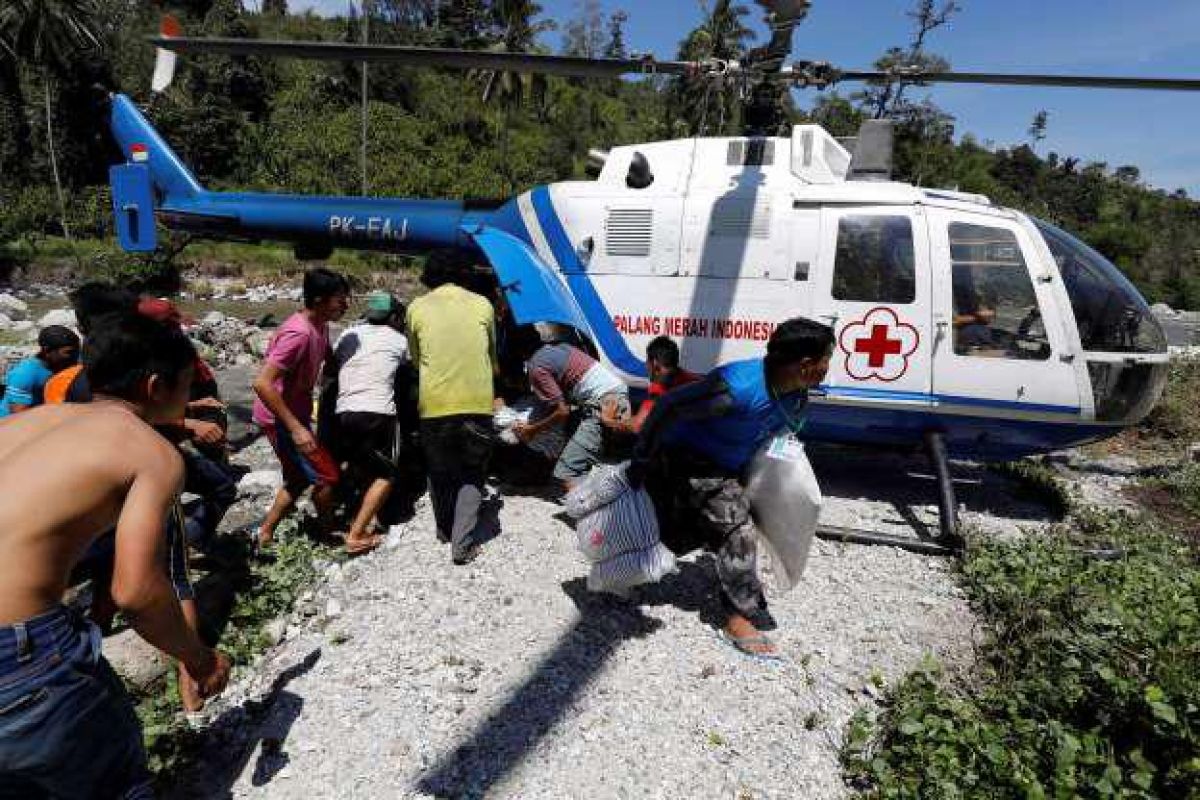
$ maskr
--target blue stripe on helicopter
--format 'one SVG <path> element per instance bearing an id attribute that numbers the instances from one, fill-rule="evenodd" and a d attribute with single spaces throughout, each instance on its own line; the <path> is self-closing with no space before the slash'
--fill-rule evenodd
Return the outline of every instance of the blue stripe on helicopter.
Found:
<path id="1" fill-rule="evenodd" d="M 982 460 L 1008 460 L 1084 444 L 1112 436 L 1115 426 L 1064 420 L 1040 420 L 1001 418 L 949 413 L 928 407 L 886 407 L 865 402 L 843 405 L 824 403 L 814 396 L 814 402 L 810 405 L 805 430 L 806 437 L 816 440 L 874 446 L 921 447 L 925 430 L 943 431 L 950 456 L 956 458 Z"/>
<path id="2" fill-rule="evenodd" d="M 645 364 L 630 351 L 626 342 L 613 325 L 612 317 L 588 277 L 556 213 L 547 186 L 540 186 L 531 191 L 531 200 L 543 233 L 575 299 L 590 325 L 599 345 L 613 364 L 630 375 L 641 377 L 646 377 Z"/>
<path id="3" fill-rule="evenodd" d="M 897 391 L 860 387 L 822 387 L 829 397 L 844 397 L 848 399 L 875 399 L 885 401 L 956 405 L 981 408 L 991 408 L 1032 413 L 1077 416 L 1081 413 L 1080 407 L 1032 403 L 966 396 Z"/>

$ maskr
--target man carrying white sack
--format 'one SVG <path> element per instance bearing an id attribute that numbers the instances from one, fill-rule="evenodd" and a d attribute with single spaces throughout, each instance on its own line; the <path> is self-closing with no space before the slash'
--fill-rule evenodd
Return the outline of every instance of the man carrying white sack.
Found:
<path id="1" fill-rule="evenodd" d="M 825 379 L 835 339 L 829 326 L 796 317 L 781 324 L 771 335 L 765 357 L 721 365 L 699 382 L 670 391 L 659 400 L 643 426 L 627 476 L 634 487 L 644 481 L 663 521 L 663 542 L 679 555 L 703 547 L 715 553 L 724 621 L 721 634 L 742 653 L 761 658 L 778 658 L 778 650 L 750 619 L 764 613 L 766 604 L 757 574 L 757 541 L 744 486 L 747 467 L 764 442 L 789 429 L 799 433 L 809 390 Z"/>

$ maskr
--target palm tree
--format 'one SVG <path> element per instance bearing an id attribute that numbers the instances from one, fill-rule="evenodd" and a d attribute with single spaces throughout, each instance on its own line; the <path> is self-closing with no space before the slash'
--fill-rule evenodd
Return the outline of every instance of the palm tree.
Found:
<path id="1" fill-rule="evenodd" d="M 669 102 L 672 112 L 671 126 L 674 133 L 690 136 L 701 135 L 713 132 L 719 135 L 731 133 L 737 129 L 740 103 L 737 85 L 716 86 L 711 80 L 678 78 L 671 89 Z M 723 60 L 739 60 L 745 56 L 754 32 L 744 24 L 743 19 L 750 12 L 746 6 L 729 0 L 717 0 L 701 25 L 688 34 L 680 45 L 678 57 L 686 61 Z"/>
<path id="2" fill-rule="evenodd" d="M 0 40 L 9 54 L 41 71 L 43 81 L 48 154 L 55 184 L 64 235 L 69 239 L 65 205 L 54 146 L 52 112 L 52 78 L 69 73 L 74 58 L 82 51 L 100 47 L 95 27 L 98 12 L 92 0 L 7 0 L 0 8 Z"/>

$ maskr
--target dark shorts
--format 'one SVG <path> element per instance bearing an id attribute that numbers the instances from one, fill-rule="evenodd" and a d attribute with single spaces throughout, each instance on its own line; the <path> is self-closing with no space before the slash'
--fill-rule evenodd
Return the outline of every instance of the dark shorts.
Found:
<path id="1" fill-rule="evenodd" d="M 390 479 L 394 476 L 398 461 L 396 428 L 398 420 L 392 415 L 364 412 L 347 412 L 337 415 L 339 455 L 355 469 L 375 479 Z"/>
<path id="2" fill-rule="evenodd" d="M 263 425 L 262 429 L 272 446 L 281 465 L 285 486 L 294 488 L 312 485 L 319 487 L 336 485 L 339 480 L 339 471 L 336 463 L 326 448 L 319 443 L 314 451 L 306 455 L 299 452 L 286 428 L 279 428 L 275 425 Z"/>
<path id="3" fill-rule="evenodd" d="M 0 627 L 0 798 L 77 797 L 153 798 L 140 726 L 131 701 L 122 684 L 101 654 L 99 633 L 93 626 L 61 607 L 15 625 Z"/>

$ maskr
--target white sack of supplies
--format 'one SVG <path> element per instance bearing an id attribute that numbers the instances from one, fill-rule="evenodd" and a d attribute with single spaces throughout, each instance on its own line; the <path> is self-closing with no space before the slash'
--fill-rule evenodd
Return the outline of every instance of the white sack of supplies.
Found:
<path id="1" fill-rule="evenodd" d="M 576 521 L 576 535 L 578 548 L 592 566 L 588 581 L 589 590 L 622 594 L 634 586 L 657 581 L 675 568 L 674 555 L 660 543 L 658 525 L 652 501 L 644 489 L 631 490 L 625 477 L 624 466 L 599 465 L 565 497 L 564 508 Z"/>
<path id="2" fill-rule="evenodd" d="M 779 588 L 785 591 L 792 589 L 799 580 L 804 570 L 818 522 L 823 496 L 801 442 L 789 433 L 771 439 L 759 450 L 749 468 L 746 493 L 760 537 L 772 561 L 772 573 Z"/>
<path id="3" fill-rule="evenodd" d="M 518 423 L 527 424 L 533 412 L 533 401 L 520 400 L 510 406 L 505 406 L 493 414 L 493 426 L 502 442 L 509 445 L 519 445 L 519 441 L 512 429 Z M 557 459 L 566 443 L 564 427 L 560 424 L 541 432 L 525 445 L 549 459 Z"/>

